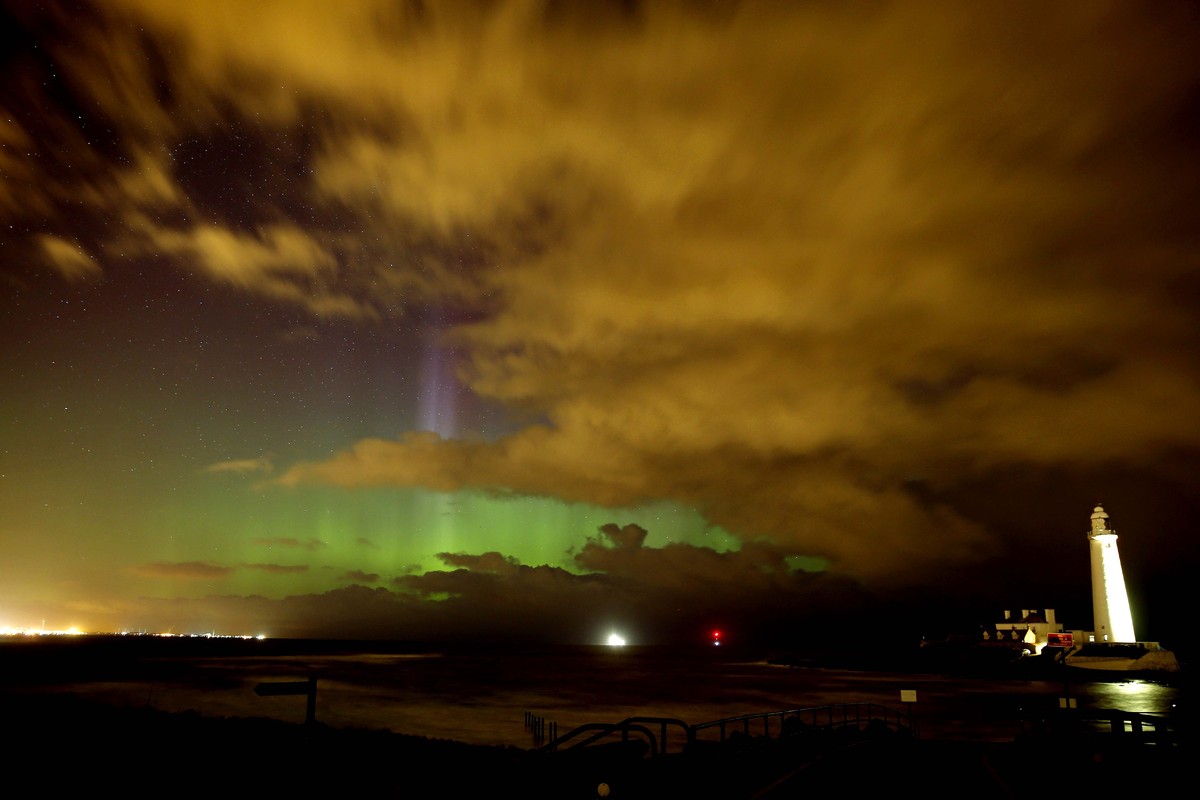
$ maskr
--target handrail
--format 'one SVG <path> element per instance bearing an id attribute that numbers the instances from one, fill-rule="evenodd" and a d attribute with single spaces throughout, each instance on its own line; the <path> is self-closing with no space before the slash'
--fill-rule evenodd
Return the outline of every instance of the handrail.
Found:
<path id="1" fill-rule="evenodd" d="M 787 722 L 795 718 L 800 724 L 799 731 L 827 731 L 849 727 L 870 732 L 871 726 L 881 723 L 888 728 L 917 737 L 917 728 L 910 709 L 907 713 L 874 703 L 844 703 L 751 713 L 690 725 L 677 718 L 631 717 L 616 723 L 591 723 L 580 726 L 539 748 L 537 752 L 548 752 L 585 747 L 618 733 L 624 743 L 633 734 L 644 736 L 649 745 L 649 757 L 667 754 L 668 727 L 680 728 L 686 740 L 686 746 L 694 745 L 703 731 L 718 728 L 722 745 L 729 738 L 731 729 L 751 736 L 751 723 L 762 721 L 761 734 L 766 739 L 788 737 Z M 1084 727 L 1090 727 L 1093 734 L 1113 736 L 1130 743 L 1144 742 L 1168 746 L 1179 744 L 1178 720 L 1166 716 L 1109 709 L 1081 709 L 1072 708 L 1021 717 L 1021 736 L 1039 736 L 1086 733 Z M 776 718 L 780 721 L 772 732 L 771 720 Z M 651 726 L 659 726 L 658 737 Z"/>
<path id="2" fill-rule="evenodd" d="M 899 730 L 905 721 L 910 731 L 914 730 L 911 714 L 906 717 L 895 710 L 872 703 L 850 703 L 753 713 L 692 725 L 676 718 L 634 716 L 616 723 L 590 723 L 579 726 L 539 748 L 537 752 L 557 752 L 570 742 L 569 750 L 585 747 L 618 733 L 623 741 L 627 741 L 630 733 L 635 732 L 645 736 L 649 744 L 651 757 L 667 753 L 667 730 L 670 725 L 682 730 L 688 746 L 694 744 L 700 731 L 715 728 L 720 729 L 720 741 L 725 743 L 727 728 L 739 724 L 745 734 L 749 735 L 751 721 L 763 720 L 763 736 L 771 737 L 771 718 L 780 718 L 777 736 L 784 735 L 788 718 L 796 718 L 811 728 L 828 729 L 853 726 L 860 728 L 873 722 L 879 722 Z M 647 724 L 660 726 L 659 738 L 648 728 Z M 801 715 L 808 715 L 812 722 L 805 722 Z"/>
<path id="3" fill-rule="evenodd" d="M 720 741 L 724 742 L 726 738 L 726 728 L 737 723 L 741 723 L 742 732 L 749 735 L 751 721 L 763 720 L 763 735 L 770 737 L 770 722 L 772 718 L 780 717 L 780 734 L 787 719 L 796 718 L 811 727 L 829 729 L 852 726 L 859 727 L 876 720 L 900 730 L 903 721 L 915 735 L 915 726 L 910 713 L 905 714 L 875 703 L 845 703 L 748 714 L 716 720 L 692 726 L 693 735 L 701 730 L 717 727 L 720 731 Z M 840 710 L 842 716 L 839 720 L 834 712 Z M 805 723 L 804 715 L 808 715 L 812 721 Z M 823 721 L 818 721 L 818 716 L 824 717 Z"/>
<path id="4" fill-rule="evenodd" d="M 1059 733 L 1080 734 L 1084 726 L 1091 726 L 1091 732 L 1098 735 L 1116 736 L 1131 741 L 1150 741 L 1174 745 L 1178 740 L 1177 722 L 1168 716 L 1103 708 L 1083 709 L 1073 707 L 1037 715 L 1024 715 L 1020 721 L 1021 736 L 1053 735 Z"/>
<path id="5" fill-rule="evenodd" d="M 619 731 L 622 735 L 622 741 L 628 741 L 628 732 L 635 732 L 644 734 L 648 740 L 652 757 L 658 755 L 658 747 L 653 733 L 647 728 L 641 725 L 627 724 L 623 723 L 589 723 L 579 726 L 566 734 L 539 748 L 536 752 L 557 752 L 560 747 L 572 739 L 590 731 L 595 731 L 592 736 L 571 746 L 572 750 L 584 747 L 591 744 Z"/>
<path id="6" fill-rule="evenodd" d="M 589 731 L 596 731 L 593 735 L 584 741 L 573 744 L 570 749 L 586 746 L 602 739 L 614 733 L 621 732 L 623 742 L 628 739 L 628 733 L 634 731 L 644 734 L 649 741 L 652 756 L 667 751 L 667 726 L 676 726 L 682 730 L 689 744 L 693 739 L 692 727 L 682 720 L 675 718 L 636 716 L 614 723 L 591 723 L 582 725 L 544 745 L 538 750 L 552 752 L 573 739 Z M 660 726 L 660 739 L 656 739 L 653 733 L 641 723 L 656 724 Z M 660 740 L 663 746 L 657 746 Z"/>

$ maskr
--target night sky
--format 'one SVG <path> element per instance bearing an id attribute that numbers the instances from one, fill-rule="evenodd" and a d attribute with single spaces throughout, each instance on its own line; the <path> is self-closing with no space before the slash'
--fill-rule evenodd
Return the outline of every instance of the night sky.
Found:
<path id="1" fill-rule="evenodd" d="M 108 0 L 93 3 L 1 0 L 0 18 L 0 626 L 358 638 L 601 641 L 614 629 L 634 643 L 702 641 L 718 626 L 727 641 L 805 640 L 832 633 L 929 635 L 946 626 L 994 621 L 1005 608 L 1055 607 L 1068 627 L 1091 627 L 1087 534 L 1092 506 L 1103 503 L 1117 532 L 1140 637 L 1172 641 L 1200 548 L 1200 9 L 1194 3 L 402 2 Z"/>

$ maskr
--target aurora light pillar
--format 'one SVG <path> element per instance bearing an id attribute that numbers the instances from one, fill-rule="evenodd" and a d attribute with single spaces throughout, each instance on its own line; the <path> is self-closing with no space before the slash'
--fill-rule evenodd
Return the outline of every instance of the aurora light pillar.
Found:
<path id="1" fill-rule="evenodd" d="M 1129 601 L 1117 547 L 1117 533 L 1107 528 L 1106 521 L 1109 515 L 1097 504 L 1091 516 L 1091 529 L 1089 534 L 1094 620 L 1094 630 L 1097 641 L 1136 642 Z"/>

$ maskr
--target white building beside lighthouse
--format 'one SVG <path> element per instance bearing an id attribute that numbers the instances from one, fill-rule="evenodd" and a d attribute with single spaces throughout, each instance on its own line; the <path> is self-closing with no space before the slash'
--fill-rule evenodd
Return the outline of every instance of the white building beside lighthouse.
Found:
<path id="1" fill-rule="evenodd" d="M 1099 642 L 1136 642 L 1130 606 L 1117 546 L 1117 533 L 1107 527 L 1108 514 L 1097 504 L 1091 516 L 1091 529 L 1088 535 L 1090 549 L 1095 639 Z"/>

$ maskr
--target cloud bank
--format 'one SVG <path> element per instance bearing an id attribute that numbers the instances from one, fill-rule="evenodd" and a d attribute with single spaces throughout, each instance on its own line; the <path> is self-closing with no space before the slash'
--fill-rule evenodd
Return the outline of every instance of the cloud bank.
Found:
<path id="1" fill-rule="evenodd" d="M 694 508 L 744 542 L 740 554 L 645 549 L 636 531 L 605 531 L 577 553 L 581 572 L 646 577 L 668 566 L 703 582 L 735 570 L 785 592 L 810 579 L 781 567 L 791 555 L 824 557 L 835 575 L 881 586 L 912 585 L 1001 553 L 1006 531 L 960 499 L 995 476 L 1138 470 L 1178 483 L 1171 456 L 1200 448 L 1197 248 L 1197 14 L 1188 3 L 946 4 L 646 3 L 159 3 L 130 0 L 96 6 L 49 44 L 58 71 L 52 90 L 79 99 L 80 119 L 50 123 L 18 112 L 0 123 L 0 205 L 8 219 L 40 231 L 11 249 L 72 281 L 151 262 L 208 286 L 318 319 L 389 326 L 436 307 L 464 387 L 512 415 L 503 435 L 466 440 L 415 430 L 350 442 L 324 457 L 283 466 L 277 486 L 405 487 L 533 495 L 618 509 L 663 500 Z M 445 555 L 448 572 L 403 576 L 392 590 L 338 589 L 329 605 L 354 594 L 389 610 L 412 594 L 455 598 L 519 579 L 545 598 L 586 602 L 620 583 L 516 563 L 498 552 Z M 16 63 L 19 90 L 37 96 L 47 67 L 33 60 Z M 27 28 L 66 11 L 10 11 Z M 214 465 L 212 471 L 266 470 L 255 460 Z M 442 622 L 468 624 L 449 601 Z"/>

